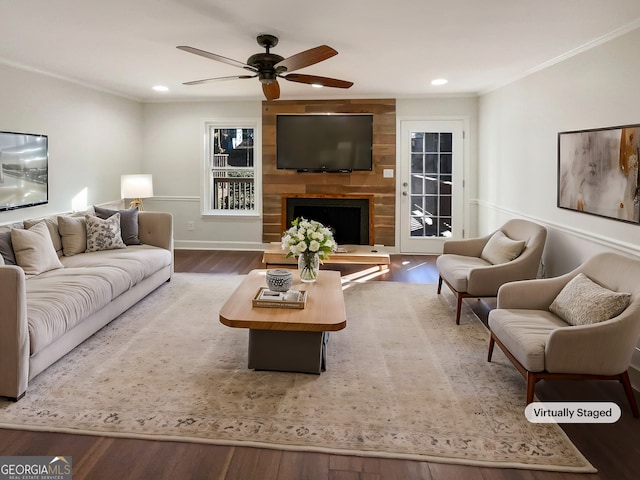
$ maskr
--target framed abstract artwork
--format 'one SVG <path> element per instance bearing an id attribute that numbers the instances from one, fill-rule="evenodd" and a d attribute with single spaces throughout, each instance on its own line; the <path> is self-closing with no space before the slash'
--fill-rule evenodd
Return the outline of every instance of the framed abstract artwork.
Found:
<path id="1" fill-rule="evenodd" d="M 587 130 L 558 132 L 558 190 L 557 207 L 564 208 L 636 224 L 640 223 L 639 154 L 640 125 L 622 126 Z"/>

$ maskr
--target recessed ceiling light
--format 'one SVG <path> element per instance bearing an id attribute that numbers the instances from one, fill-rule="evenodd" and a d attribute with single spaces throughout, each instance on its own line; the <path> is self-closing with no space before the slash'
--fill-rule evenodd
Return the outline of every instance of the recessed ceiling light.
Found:
<path id="1" fill-rule="evenodd" d="M 321 88 L 324 86 L 320 84 L 311 84 L 312 87 L 317 88 Z"/>
<path id="2" fill-rule="evenodd" d="M 152 87 L 153 90 L 159 92 L 165 92 L 169 91 L 169 88 L 165 86 L 159 85 L 157 85 Z"/>
<path id="3" fill-rule="evenodd" d="M 437 86 L 444 85 L 448 83 L 448 80 L 443 78 L 438 78 L 440 79 L 435 79 L 431 81 L 431 83 L 433 86 Z"/>

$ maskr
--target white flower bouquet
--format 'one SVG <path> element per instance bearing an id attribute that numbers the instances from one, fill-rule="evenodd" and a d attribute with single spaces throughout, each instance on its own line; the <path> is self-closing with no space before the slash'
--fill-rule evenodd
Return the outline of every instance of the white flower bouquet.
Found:
<path id="1" fill-rule="evenodd" d="M 295 256 L 299 256 L 303 254 L 318 254 L 319 260 L 326 260 L 337 248 L 332 231 L 319 222 L 299 217 L 292 221 L 292 225 L 288 230 L 284 232 L 282 239 L 282 249 L 288 250 L 287 257 Z"/>

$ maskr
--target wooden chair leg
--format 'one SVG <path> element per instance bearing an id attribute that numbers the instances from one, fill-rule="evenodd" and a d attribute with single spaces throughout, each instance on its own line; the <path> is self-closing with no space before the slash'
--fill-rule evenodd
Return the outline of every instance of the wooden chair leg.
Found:
<path id="1" fill-rule="evenodd" d="M 492 356 L 495 344 L 495 340 L 492 334 L 490 337 L 489 349 L 488 352 L 488 356 L 487 361 L 490 362 L 491 362 L 492 358 Z"/>
<path id="2" fill-rule="evenodd" d="M 624 388 L 626 395 L 631 407 L 632 412 L 635 418 L 640 418 L 640 413 L 638 407 L 631 384 L 629 379 L 628 370 L 621 375 L 620 380 Z"/>
<path id="3" fill-rule="evenodd" d="M 459 325 L 460 323 L 460 319 L 462 304 L 463 297 L 458 293 L 457 296 L 457 302 L 456 321 L 456 325 Z"/>
<path id="4" fill-rule="evenodd" d="M 535 387 L 537 380 L 536 375 L 531 372 L 527 372 L 526 380 L 527 382 L 526 401 L 526 405 L 527 405 L 533 402 L 535 391 Z"/>
<path id="5" fill-rule="evenodd" d="M 443 281 L 442 276 L 439 275 L 437 291 L 437 294 L 440 294 L 441 292 L 442 285 Z"/>

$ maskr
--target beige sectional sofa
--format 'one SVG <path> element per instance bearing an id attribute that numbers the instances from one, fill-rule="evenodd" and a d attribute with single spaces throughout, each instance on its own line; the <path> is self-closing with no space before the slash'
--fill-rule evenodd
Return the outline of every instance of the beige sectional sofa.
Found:
<path id="1" fill-rule="evenodd" d="M 129 210 L 98 220 L 92 213 L 55 216 L 0 227 L 0 247 L 4 245 L 0 262 L 0 396 L 17 400 L 25 394 L 30 380 L 108 323 L 171 278 L 173 267 L 173 238 L 172 215 L 159 212 L 133 212 Z M 129 222 L 128 243 L 123 245 L 125 216 Z M 8 251 L 7 240 L 10 236 L 15 260 Z M 122 217 L 122 229 L 117 225 Z"/>

